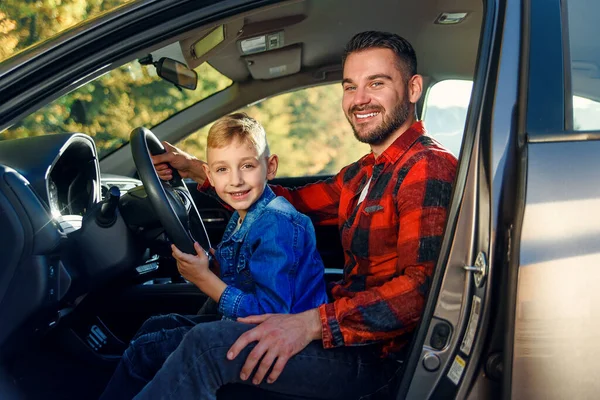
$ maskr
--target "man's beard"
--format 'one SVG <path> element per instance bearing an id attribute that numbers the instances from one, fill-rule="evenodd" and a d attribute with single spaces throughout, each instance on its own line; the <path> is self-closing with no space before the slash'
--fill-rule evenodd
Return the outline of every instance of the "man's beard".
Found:
<path id="1" fill-rule="evenodd" d="M 375 145 L 382 143 L 388 138 L 408 120 L 410 112 L 410 103 L 406 95 L 402 102 L 397 105 L 392 111 L 388 118 L 384 118 L 382 123 L 370 131 L 362 133 L 362 136 L 359 132 L 348 115 L 346 116 L 354 132 L 356 139 L 366 144 Z M 379 107 L 367 108 L 363 109 L 359 107 L 352 107 L 349 113 L 350 117 L 356 112 L 380 112 L 383 110 Z"/>

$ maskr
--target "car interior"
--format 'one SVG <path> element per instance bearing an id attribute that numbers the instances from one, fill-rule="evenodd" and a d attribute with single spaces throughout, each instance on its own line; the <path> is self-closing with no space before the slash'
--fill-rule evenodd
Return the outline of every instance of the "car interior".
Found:
<path id="1" fill-rule="evenodd" d="M 232 214 L 215 198 L 197 190 L 195 181 L 183 180 L 164 190 L 149 163 L 148 150 L 159 152 L 163 140 L 176 145 L 224 115 L 278 95 L 302 89 L 342 82 L 341 58 L 345 43 L 356 33 L 368 30 L 390 31 L 405 37 L 416 49 L 419 73 L 424 76 L 425 88 L 417 112 L 426 117 L 427 89 L 444 80 L 474 80 L 484 13 L 483 3 L 475 0 L 436 1 L 380 0 L 290 0 L 248 9 L 150 44 L 144 49 L 98 68 L 85 78 L 88 83 L 125 64 L 134 62 L 154 69 L 159 60 L 174 61 L 182 71 L 192 71 L 206 63 L 232 82 L 227 87 L 170 115 L 158 124 L 147 126 L 104 153 L 97 150 L 97 138 L 78 132 L 56 132 L 20 139 L 0 141 L 0 253 L 3 259 L 0 277 L 0 352 L 3 366 L 16 387 L 9 389 L 30 398 L 98 398 L 129 341 L 147 317 L 167 313 L 196 314 L 208 297 L 179 275 L 168 244 L 187 226 L 196 240 L 216 247 Z M 318 248 L 325 263 L 327 281 L 340 280 L 344 263 L 337 226 L 316 226 Z M 228 387 L 221 392 L 221 398 L 280 398 L 245 387 Z M 295 187 L 323 179 L 326 175 L 291 175 L 275 179 L 272 184 Z M 192 83 L 179 81 L 164 64 L 161 76 L 182 91 L 203 77 L 192 72 Z M 79 80 L 47 103 L 83 85 Z M 152 190 L 157 192 L 166 211 L 159 211 Z M 157 144 L 151 146 L 147 135 L 155 136 Z M 445 145 L 446 136 L 435 138 Z M 285 164 L 285 155 L 280 155 L 280 163 Z"/>

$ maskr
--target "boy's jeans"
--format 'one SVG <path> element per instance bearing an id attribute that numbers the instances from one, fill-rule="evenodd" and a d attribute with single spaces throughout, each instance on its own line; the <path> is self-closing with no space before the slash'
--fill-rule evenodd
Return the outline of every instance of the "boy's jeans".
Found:
<path id="1" fill-rule="evenodd" d="M 177 347 L 181 342 L 185 334 L 198 323 L 214 321 L 218 316 L 208 315 L 184 316 L 177 314 L 170 314 L 152 317 L 145 321 L 132 340 L 122 357 L 113 375 L 100 399 L 104 400 L 131 399 L 150 381 L 161 367 L 166 359 Z"/>
<path id="2" fill-rule="evenodd" d="M 251 380 L 243 381 L 239 378 L 241 367 L 255 344 L 248 346 L 233 362 L 226 359 L 226 352 L 240 335 L 254 326 L 246 324 L 223 320 L 206 322 L 207 316 L 185 317 L 174 315 L 150 318 L 142 327 L 125 353 L 101 399 L 129 399 L 139 392 L 138 399 L 216 399 L 216 390 L 228 383 L 240 383 L 251 384 Z M 320 342 L 315 341 L 289 360 L 278 380 L 271 385 L 263 381 L 259 386 L 270 391 L 319 399 L 358 399 L 366 395 L 376 393 L 378 398 L 385 398 L 388 391 L 388 386 L 401 364 L 391 360 L 383 361 L 375 355 L 371 346 L 332 349 L 324 350 Z"/>

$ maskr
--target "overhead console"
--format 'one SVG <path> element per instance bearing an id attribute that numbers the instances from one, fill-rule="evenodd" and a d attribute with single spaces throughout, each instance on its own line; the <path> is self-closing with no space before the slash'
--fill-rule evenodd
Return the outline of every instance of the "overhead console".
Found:
<path id="1" fill-rule="evenodd" d="M 288 35 L 290 29 L 306 19 L 305 8 L 307 4 L 303 1 L 291 1 L 284 4 L 264 8 L 259 12 L 251 12 L 235 19 L 226 20 L 216 25 L 208 26 L 194 32 L 186 39 L 180 41 L 181 51 L 189 68 L 195 68 L 210 58 L 212 66 L 220 69 L 227 64 L 227 76 L 235 77 L 238 81 L 241 75 L 250 75 L 255 79 L 267 80 L 294 74 L 300 71 L 302 56 L 302 44 L 295 40 L 293 35 Z"/>

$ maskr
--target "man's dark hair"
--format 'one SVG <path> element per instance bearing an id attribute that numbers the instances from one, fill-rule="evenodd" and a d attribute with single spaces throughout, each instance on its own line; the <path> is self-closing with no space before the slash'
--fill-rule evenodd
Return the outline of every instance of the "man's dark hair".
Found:
<path id="1" fill-rule="evenodd" d="M 346 45 L 343 54 L 342 63 L 344 65 L 348 56 L 352 53 L 373 48 L 384 48 L 392 50 L 399 59 L 399 69 L 405 73 L 408 79 L 417 73 L 417 61 L 416 54 L 412 46 L 407 40 L 396 34 L 386 32 L 372 31 L 367 31 L 356 34 Z"/>

